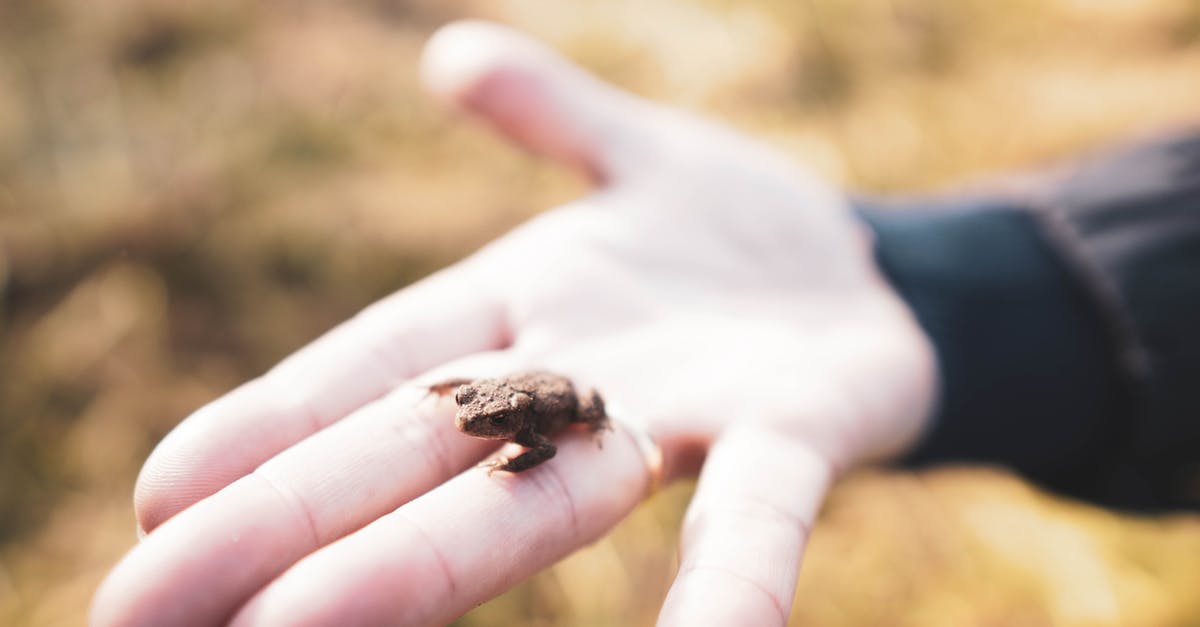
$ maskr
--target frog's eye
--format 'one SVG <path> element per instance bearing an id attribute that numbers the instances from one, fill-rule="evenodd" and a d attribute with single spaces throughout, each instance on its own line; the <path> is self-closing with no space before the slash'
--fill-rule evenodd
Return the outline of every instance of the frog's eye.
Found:
<path id="1" fill-rule="evenodd" d="M 530 395 L 522 392 L 516 392 L 510 396 L 508 400 L 511 408 L 518 410 L 529 407 L 533 400 Z"/>
<path id="2" fill-rule="evenodd" d="M 489 417 L 489 422 L 494 425 L 498 426 L 504 424 L 505 420 L 505 416 L 498 414 L 497 415 L 493 415 Z"/>

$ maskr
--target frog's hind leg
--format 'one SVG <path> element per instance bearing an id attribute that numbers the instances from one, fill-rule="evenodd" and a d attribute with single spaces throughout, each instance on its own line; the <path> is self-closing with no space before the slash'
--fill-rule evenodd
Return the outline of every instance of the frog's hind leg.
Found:
<path id="1" fill-rule="evenodd" d="M 598 447 L 602 449 L 602 432 L 612 429 L 602 397 L 594 390 L 590 390 L 580 396 L 576 422 L 586 424 L 589 431 L 593 436 Z"/>
<path id="2" fill-rule="evenodd" d="M 580 396 L 577 416 L 575 422 L 586 424 L 592 433 L 611 429 L 604 402 L 601 396 L 594 390 L 590 390 Z"/>

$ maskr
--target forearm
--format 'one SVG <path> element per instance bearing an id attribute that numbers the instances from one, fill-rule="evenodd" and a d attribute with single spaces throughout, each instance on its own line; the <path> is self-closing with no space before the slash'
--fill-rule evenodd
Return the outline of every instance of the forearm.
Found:
<path id="1" fill-rule="evenodd" d="M 946 460 L 973 460 L 1003 463 L 1056 489 L 1101 502 L 1138 508 L 1200 505 L 1195 489 L 1188 494 L 1189 473 L 1200 460 L 1200 217 L 1200 139 L 1199 135 L 1150 144 L 1099 158 L 1033 193 L 894 203 L 860 202 L 860 213 L 877 233 L 877 260 L 936 345 L 942 382 L 941 404 L 930 429 L 908 460 L 917 464 Z"/>

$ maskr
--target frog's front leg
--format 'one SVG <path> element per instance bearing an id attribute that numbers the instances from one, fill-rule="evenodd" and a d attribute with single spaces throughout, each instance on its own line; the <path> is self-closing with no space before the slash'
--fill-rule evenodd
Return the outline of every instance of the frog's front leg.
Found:
<path id="1" fill-rule="evenodd" d="M 494 465 L 489 463 L 489 473 L 499 470 L 517 473 L 534 467 L 554 457 L 556 453 L 556 447 L 546 436 L 529 429 L 517 433 L 513 440 L 517 444 L 529 448 L 524 453 L 510 460 L 503 458 L 495 460 Z"/>
<path id="2" fill-rule="evenodd" d="M 428 385 L 428 393 L 439 396 L 444 396 L 457 390 L 460 386 L 471 383 L 475 380 L 467 378 L 455 378 Z"/>

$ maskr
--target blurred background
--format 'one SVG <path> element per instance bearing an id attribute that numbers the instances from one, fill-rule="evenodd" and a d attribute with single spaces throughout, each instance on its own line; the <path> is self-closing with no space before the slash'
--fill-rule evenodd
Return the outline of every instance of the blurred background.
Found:
<path id="1" fill-rule="evenodd" d="M 605 77 L 636 92 L 710 114 L 761 138 L 847 186 L 882 193 L 923 191 L 1054 160 L 1119 140 L 1200 121 L 1200 3 L 1195 0 L 745 0 L 470 1 L 466 0 L 233 1 L 123 0 L 1 0 L 0 5 L 0 625 L 79 624 L 102 574 L 135 542 L 130 497 L 136 472 L 155 443 L 188 412 L 271 364 L 368 303 L 462 256 L 527 217 L 584 191 L 584 183 L 502 144 L 482 129 L 437 109 L 418 89 L 414 67 L 421 42 L 438 24 L 464 16 L 492 18 L 533 32 Z M 1200 625 L 1200 516 L 1128 517 L 1047 495 L 996 469 L 943 469 L 921 474 L 875 471 L 853 476 L 834 492 L 813 535 L 792 619 L 804 625 Z M 651 499 L 610 536 L 460 620 L 460 625 L 650 625 L 674 569 L 677 529 L 691 486 L 677 485 Z"/>

